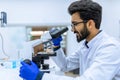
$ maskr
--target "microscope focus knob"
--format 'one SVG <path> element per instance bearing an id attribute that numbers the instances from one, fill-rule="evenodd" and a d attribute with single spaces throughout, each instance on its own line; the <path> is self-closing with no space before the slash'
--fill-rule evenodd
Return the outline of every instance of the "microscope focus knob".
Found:
<path id="1" fill-rule="evenodd" d="M 26 58 L 23 62 L 27 63 L 27 64 L 31 65 L 31 60 L 27 59 Z"/>

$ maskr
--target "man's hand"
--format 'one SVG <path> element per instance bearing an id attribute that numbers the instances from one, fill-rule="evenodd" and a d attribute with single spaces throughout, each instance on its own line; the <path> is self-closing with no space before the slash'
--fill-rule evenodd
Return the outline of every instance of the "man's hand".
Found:
<path id="1" fill-rule="evenodd" d="M 52 39 L 52 41 L 54 46 L 60 46 L 60 42 L 62 41 L 62 37 L 60 36 L 57 38 Z"/>
<path id="2" fill-rule="evenodd" d="M 39 71 L 39 69 L 35 63 L 31 61 L 31 64 L 30 65 L 24 62 L 21 62 L 22 66 L 20 68 L 20 75 L 18 75 L 24 79 L 29 80 L 36 80 L 36 79 L 38 75 L 39 74 L 44 72 Z M 41 76 L 42 78 L 43 73 Z M 39 80 L 40 80 L 40 79 L 39 78 Z"/>

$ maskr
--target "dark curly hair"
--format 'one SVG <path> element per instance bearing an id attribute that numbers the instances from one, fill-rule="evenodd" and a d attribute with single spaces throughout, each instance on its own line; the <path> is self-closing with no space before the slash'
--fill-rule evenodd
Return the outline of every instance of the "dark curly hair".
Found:
<path id="1" fill-rule="evenodd" d="M 100 27 L 102 16 L 102 8 L 98 3 L 94 2 L 91 0 L 79 0 L 81 1 L 76 1 L 71 4 L 68 8 L 68 11 L 70 15 L 74 14 L 75 12 L 79 12 L 80 16 L 81 19 L 87 21 L 91 19 L 95 22 L 95 25 L 98 30 Z"/>

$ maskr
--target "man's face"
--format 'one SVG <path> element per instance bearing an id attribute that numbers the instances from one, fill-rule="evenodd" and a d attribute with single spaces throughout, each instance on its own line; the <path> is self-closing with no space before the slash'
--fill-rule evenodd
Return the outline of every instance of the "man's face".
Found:
<path id="1" fill-rule="evenodd" d="M 90 33 L 88 29 L 86 23 L 88 22 L 86 22 L 81 19 L 80 18 L 78 13 L 74 13 L 72 16 L 72 26 L 71 24 L 72 28 L 72 32 L 74 32 L 76 34 L 77 42 L 79 42 L 87 38 Z"/>

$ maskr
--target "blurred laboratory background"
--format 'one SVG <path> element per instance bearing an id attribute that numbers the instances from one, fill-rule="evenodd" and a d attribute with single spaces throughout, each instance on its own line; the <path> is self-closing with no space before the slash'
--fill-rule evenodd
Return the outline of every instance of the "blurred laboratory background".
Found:
<path id="1" fill-rule="evenodd" d="M 19 59 L 24 58 L 22 59 L 28 58 L 30 59 L 31 57 L 41 51 L 43 51 L 43 45 L 40 44 L 35 46 L 32 45 L 36 39 L 40 39 L 42 34 L 47 31 L 54 27 L 58 28 L 67 27 L 69 28 L 69 31 L 68 31 L 62 35 L 63 39 L 62 43 L 62 47 L 64 50 L 66 54 L 66 56 L 71 54 L 71 53 L 75 51 L 80 44 L 76 42 L 75 36 L 71 31 L 71 26 L 70 16 L 68 13 L 67 9 L 70 3 L 76 0 L 0 0 L 0 17 L 1 15 L 0 22 L 0 59 L 3 59 L 8 57 L 11 59 Z M 119 40 L 120 40 L 120 0 L 93 0 L 99 3 L 103 6 L 103 13 L 102 20 L 101 29 L 105 30 L 108 34 L 114 37 Z"/>

